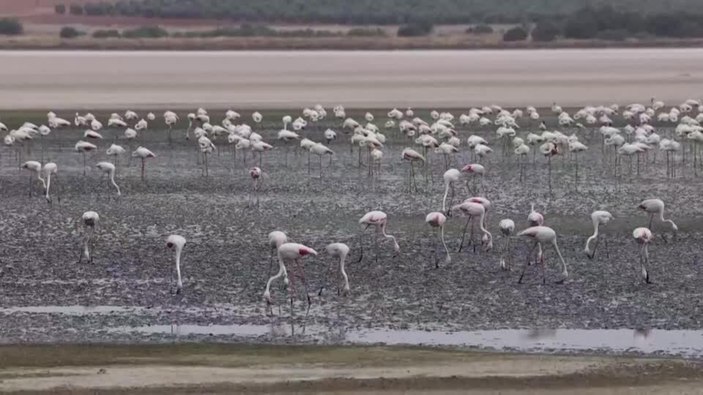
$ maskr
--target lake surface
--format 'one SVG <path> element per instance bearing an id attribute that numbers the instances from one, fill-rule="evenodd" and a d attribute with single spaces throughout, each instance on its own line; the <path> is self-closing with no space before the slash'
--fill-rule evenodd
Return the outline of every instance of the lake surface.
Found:
<path id="1" fill-rule="evenodd" d="M 54 109 L 131 107 L 178 108 L 198 106 L 244 108 L 303 107 L 320 103 L 326 106 L 341 104 L 350 107 L 402 107 L 406 106 L 455 108 L 487 104 L 545 106 L 555 101 L 566 106 L 606 103 L 646 102 L 653 96 L 671 103 L 699 97 L 703 89 L 703 49 L 587 49 L 442 51 L 289 51 L 198 52 L 0 51 L 0 109 Z"/>

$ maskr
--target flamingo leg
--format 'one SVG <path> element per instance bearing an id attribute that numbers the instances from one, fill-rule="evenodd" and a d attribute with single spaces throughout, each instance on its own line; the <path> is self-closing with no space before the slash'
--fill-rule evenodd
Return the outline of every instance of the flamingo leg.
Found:
<path id="1" fill-rule="evenodd" d="M 457 252 L 461 252 L 463 247 L 466 231 L 472 218 L 471 216 L 468 216 L 468 218 L 463 230 L 462 235 L 461 242 L 459 248 Z"/>
<path id="2" fill-rule="evenodd" d="M 518 284 L 521 284 L 525 273 L 527 268 L 529 265 L 529 261 L 532 254 L 539 243 L 535 242 L 532 247 L 529 251 L 527 255 L 527 258 L 525 266 L 524 266 L 518 281 Z"/>

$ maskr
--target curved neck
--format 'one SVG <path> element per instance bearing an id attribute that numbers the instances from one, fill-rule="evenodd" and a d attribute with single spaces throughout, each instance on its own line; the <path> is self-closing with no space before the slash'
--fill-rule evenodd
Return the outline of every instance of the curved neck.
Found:
<path id="1" fill-rule="evenodd" d="M 178 280 L 178 286 L 182 288 L 182 283 L 180 267 L 180 259 L 182 250 L 181 246 L 176 248 L 175 258 L 176 262 L 175 261 Z"/>
<path id="2" fill-rule="evenodd" d="M 347 287 L 349 286 L 348 277 L 348 276 L 345 270 L 345 262 L 347 255 L 347 253 L 343 253 L 340 257 L 340 271 L 344 279 L 345 283 Z"/>

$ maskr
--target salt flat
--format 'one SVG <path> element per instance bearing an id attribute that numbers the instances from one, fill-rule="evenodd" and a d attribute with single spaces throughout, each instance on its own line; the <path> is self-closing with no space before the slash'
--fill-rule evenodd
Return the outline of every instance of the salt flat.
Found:
<path id="1" fill-rule="evenodd" d="M 0 109 L 51 109 L 139 107 L 196 107 L 274 108 L 341 104 L 358 107 L 393 107 L 397 106 L 460 107 L 490 103 L 505 105 L 548 105 L 555 101 L 562 105 L 573 106 L 607 102 L 625 103 L 648 100 L 652 95 L 669 102 L 687 97 L 697 98 L 703 89 L 703 49 L 559 49 L 551 50 L 409 51 L 282 51 L 204 52 L 42 51 L 0 51 Z"/>

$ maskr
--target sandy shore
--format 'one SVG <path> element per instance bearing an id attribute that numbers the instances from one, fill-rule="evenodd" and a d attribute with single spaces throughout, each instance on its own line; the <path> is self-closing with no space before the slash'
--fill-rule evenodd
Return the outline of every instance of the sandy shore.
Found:
<path id="1" fill-rule="evenodd" d="M 605 393 L 648 393 L 657 394 L 695 391 L 703 382 L 703 372 L 696 363 L 674 360 L 607 358 L 603 357 L 547 356 L 467 352 L 431 349 L 374 347 L 284 347 L 180 344 L 169 346 L 13 346 L 0 349 L 5 357 L 0 366 L 0 391 L 20 391 L 43 392 L 69 390 L 73 393 L 90 393 L 99 390 L 109 393 L 179 393 L 196 391 L 214 393 L 224 393 L 236 391 L 271 393 L 334 393 L 350 391 L 372 394 L 415 393 L 449 394 L 457 391 L 473 393 L 518 393 L 528 389 L 529 393 L 557 393 L 567 390 L 576 394 Z"/>

